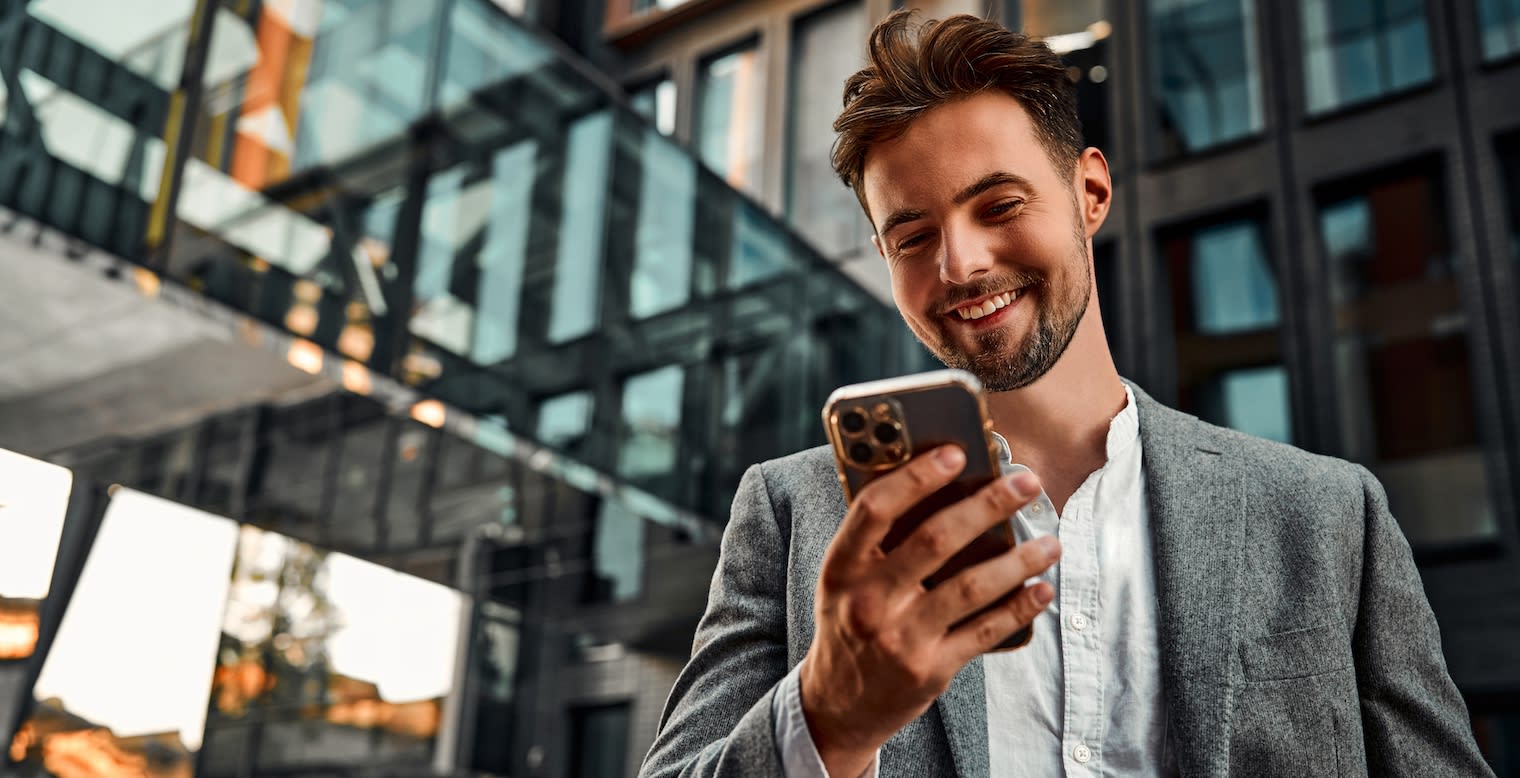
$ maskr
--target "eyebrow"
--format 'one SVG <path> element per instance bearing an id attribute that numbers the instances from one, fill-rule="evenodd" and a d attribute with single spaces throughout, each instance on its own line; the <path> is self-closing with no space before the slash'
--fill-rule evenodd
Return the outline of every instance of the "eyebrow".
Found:
<path id="1" fill-rule="evenodd" d="M 1032 188 L 1031 181 L 1016 174 L 1004 171 L 997 171 L 986 175 L 974 183 L 964 188 L 953 197 L 953 202 L 958 205 L 962 204 L 991 189 L 1001 186 L 1010 185 L 1028 189 Z M 879 235 L 885 236 L 899 225 L 925 217 L 927 213 L 921 210 L 904 209 L 892 212 L 884 221 Z"/>

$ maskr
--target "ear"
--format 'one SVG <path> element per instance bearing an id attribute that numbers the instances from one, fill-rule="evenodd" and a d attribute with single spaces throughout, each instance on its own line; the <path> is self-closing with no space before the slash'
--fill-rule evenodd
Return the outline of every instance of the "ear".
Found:
<path id="1" fill-rule="evenodd" d="M 1112 184 L 1106 159 L 1098 148 L 1087 147 L 1079 158 L 1075 173 L 1074 190 L 1078 195 L 1078 202 L 1087 238 L 1092 238 L 1105 221 L 1111 204 Z"/>
<path id="2" fill-rule="evenodd" d="M 880 238 L 873 232 L 870 237 L 871 243 L 876 249 L 880 257 L 885 260 L 884 250 Z"/>

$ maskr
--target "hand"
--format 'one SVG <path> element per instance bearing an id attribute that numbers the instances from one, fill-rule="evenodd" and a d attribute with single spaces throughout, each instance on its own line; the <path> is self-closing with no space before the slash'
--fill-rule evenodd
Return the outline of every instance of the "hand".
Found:
<path id="1" fill-rule="evenodd" d="M 967 568 L 929 591 L 921 582 L 985 530 L 1006 520 L 1040 491 L 1038 480 L 1030 472 L 1002 478 L 930 517 L 888 554 L 879 545 L 894 521 L 921 500 L 950 482 L 964 468 L 965 456 L 957 446 L 945 446 L 918 457 L 900 469 L 869 484 L 858 493 L 826 553 L 816 591 L 816 637 L 800 666 L 801 703 L 811 735 L 830 776 L 855 776 L 864 770 L 881 744 L 927 709 L 964 665 L 1031 622 L 1051 601 L 1054 589 L 1044 581 L 1022 589 L 1023 582 L 1046 571 L 1059 557 L 1059 544 L 1053 536 L 1022 543 L 992 559 Z M 963 619 L 996 604 L 973 619 Z"/>

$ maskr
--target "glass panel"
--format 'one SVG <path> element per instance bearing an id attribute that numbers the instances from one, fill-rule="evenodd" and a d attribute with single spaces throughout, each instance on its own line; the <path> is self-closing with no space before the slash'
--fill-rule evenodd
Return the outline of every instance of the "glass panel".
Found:
<path id="1" fill-rule="evenodd" d="M 633 478 L 649 477 L 671 473 L 675 466 L 685 371 L 680 365 L 671 365 L 631 377 L 625 381 L 622 398 L 622 433 L 618 459 L 618 473 Z"/>
<path id="2" fill-rule="evenodd" d="M 599 322 L 600 278 L 612 151 L 613 115 L 611 111 L 601 111 L 580 119 L 570 126 L 563 188 L 562 209 L 548 333 L 551 341 L 560 342 L 583 335 L 592 330 Z"/>
<path id="3" fill-rule="evenodd" d="M 630 706 L 625 703 L 576 709 L 571 712 L 573 749 L 571 776 L 575 778 L 619 778 L 625 774 L 630 723 Z"/>
<path id="4" fill-rule="evenodd" d="M 630 288 L 630 314 L 635 318 L 643 318 L 671 310 L 684 304 L 690 297 L 692 282 L 697 167 L 694 159 L 657 131 L 645 130 L 643 134 L 643 153 L 637 223 L 634 237 L 635 253 Z"/>
<path id="5" fill-rule="evenodd" d="M 1392 510 L 1413 544 L 1436 544 L 1486 539 L 1498 532 L 1482 452 L 1478 442 L 1473 380 L 1466 334 L 1467 321 L 1458 290 L 1443 213 L 1445 206 L 1436 174 L 1418 170 L 1383 178 L 1352 193 L 1320 202 L 1320 227 L 1331 270 L 1330 286 L 1338 323 L 1335 348 L 1343 445 L 1349 457 L 1370 467 L 1388 491 Z"/>
<path id="6" fill-rule="evenodd" d="M 1287 376 L 1282 359 L 1278 286 L 1264 238 L 1264 225 L 1255 219 L 1239 219 L 1164 234 L 1160 242 L 1170 278 L 1173 325 L 1176 332 L 1180 406 L 1208 421 L 1283 442 L 1292 442 Z"/>
<path id="7" fill-rule="evenodd" d="M 1484 59 L 1492 61 L 1508 57 L 1520 51 L 1520 0 L 1477 0 L 1478 26 Z"/>
<path id="8" fill-rule="evenodd" d="M 644 555 L 644 528 L 642 519 L 615 499 L 601 500 L 595 520 L 591 551 L 592 567 L 587 600 L 595 602 L 619 602 L 636 598 L 642 590 Z"/>
<path id="9" fill-rule="evenodd" d="M 68 469 L 0 449 L 0 661 L 23 659 L 32 655 L 39 637 L 39 608 L 49 592 L 74 477 Z"/>
<path id="10" fill-rule="evenodd" d="M 774 277 L 785 271 L 791 265 L 789 237 L 779 225 L 769 219 L 760 208 L 747 201 L 737 199 L 733 223 L 733 237 L 727 273 L 727 286 L 737 288 Z"/>
<path id="11" fill-rule="evenodd" d="M 1302 38 L 1306 56 L 1305 83 L 1309 113 L 1320 113 L 1372 99 L 1430 81 L 1433 76 L 1423 0 L 1301 0 Z"/>
<path id="12" fill-rule="evenodd" d="M 1256 133 L 1263 128 L 1263 119 L 1254 4 L 1247 0 L 1146 0 L 1150 37 L 1152 87 L 1161 131 L 1161 153 L 1166 156 L 1195 152 Z"/>
<path id="13" fill-rule="evenodd" d="M 657 81 L 631 91 L 629 95 L 630 101 L 635 111 L 650 121 L 660 133 L 668 136 L 674 133 L 676 116 L 676 86 L 670 78 L 663 78 Z"/>
<path id="14" fill-rule="evenodd" d="M 864 65 L 864 48 L 869 30 L 864 5 L 859 0 L 830 7 L 799 20 L 793 33 L 789 115 L 790 119 L 786 209 L 789 221 L 825 256 L 869 252 L 871 228 L 851 189 L 843 185 L 831 167 L 830 154 L 835 135 L 832 125 L 840 110 L 843 82 Z"/>
<path id="15" fill-rule="evenodd" d="M 764 77 L 757 45 L 750 45 L 703 62 L 698 72 L 697 116 L 694 145 L 704 163 L 733 187 L 752 194 L 758 192 L 761 162 L 764 102 Z"/>
<path id="16" fill-rule="evenodd" d="M 536 439 L 543 444 L 564 450 L 576 450 L 590 429 L 593 401 L 591 393 L 587 391 L 577 391 L 547 399 L 539 407 Z"/>
<path id="17" fill-rule="evenodd" d="M 217 649 L 218 624 L 222 622 L 238 529 L 233 521 L 122 488 L 113 495 L 32 694 L 37 702 L 12 744 L 12 753 L 28 768 L 61 777 L 77 774 L 74 758 L 113 766 L 115 774 L 161 774 L 190 774 L 203 741 Z"/>

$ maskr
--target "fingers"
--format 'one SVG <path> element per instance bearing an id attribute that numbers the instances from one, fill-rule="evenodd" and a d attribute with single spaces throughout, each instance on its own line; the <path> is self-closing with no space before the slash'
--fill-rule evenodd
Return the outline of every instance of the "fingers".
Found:
<path id="1" fill-rule="evenodd" d="M 997 479 L 966 499 L 945 508 L 928 518 L 905 540 L 889 554 L 891 568 L 901 583 L 917 583 L 926 579 L 987 529 L 1007 521 L 1018 510 L 1040 493 L 1039 481 L 1031 472 L 1022 472 Z"/>
<path id="2" fill-rule="evenodd" d="M 1054 589 L 1048 582 L 1038 582 L 1019 591 L 997 605 L 957 628 L 946 636 L 944 645 L 947 653 L 963 664 L 977 656 L 992 650 L 1014 633 L 1032 623 L 1036 616 L 1048 607 L 1054 596 Z"/>
<path id="3" fill-rule="evenodd" d="M 985 562 L 967 568 L 927 593 L 918 611 L 927 624 L 942 630 L 1008 596 L 1030 578 L 1040 575 L 1060 558 L 1060 543 L 1054 536 L 1046 536 L 1020 544 L 1011 550 Z M 997 638 L 998 642 L 1014 630 L 1010 630 Z"/>
<path id="4" fill-rule="evenodd" d="M 950 482 L 964 467 L 966 457 L 959 447 L 951 445 L 940 447 L 912 460 L 897 470 L 869 484 L 855 496 L 828 553 L 840 561 L 860 562 L 872 557 L 894 521 L 922 499 Z"/>

